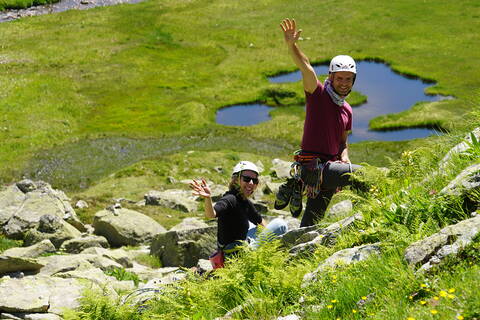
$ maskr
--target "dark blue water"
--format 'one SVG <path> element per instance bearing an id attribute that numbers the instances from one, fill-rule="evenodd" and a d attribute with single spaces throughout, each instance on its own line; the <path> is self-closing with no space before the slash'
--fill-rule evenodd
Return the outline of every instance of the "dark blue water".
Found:
<path id="1" fill-rule="evenodd" d="M 216 122 L 224 125 L 239 126 L 248 126 L 263 122 L 271 119 L 269 115 L 270 110 L 274 108 L 261 104 L 248 104 L 246 105 L 237 105 L 220 109 L 217 113 L 216 118 Z"/>
<path id="2" fill-rule="evenodd" d="M 353 89 L 367 96 L 367 102 L 353 109 L 353 128 L 352 133 L 349 137 L 349 142 L 356 142 L 368 140 L 396 141 L 427 137 L 432 134 L 436 134 L 435 130 L 425 129 L 407 129 L 391 131 L 373 131 L 368 129 L 369 121 L 373 118 L 383 114 L 396 113 L 406 110 L 419 101 L 431 102 L 448 98 L 440 95 L 425 95 L 425 88 L 432 85 L 421 80 L 406 77 L 393 72 L 385 63 L 362 61 L 357 64 L 358 75 Z M 226 125 L 253 125 L 270 119 L 268 114 L 270 107 L 259 105 L 245 107 L 241 105 L 220 109 L 217 114 L 217 122 Z M 272 83 L 296 82 L 301 80 L 301 73 L 297 71 L 291 73 L 269 78 Z M 328 66 L 315 66 L 316 75 L 326 75 L 328 71 Z M 256 113 L 255 108 L 259 108 L 261 119 L 253 120 L 251 114 Z M 236 108 L 234 113 L 230 114 L 230 109 Z M 242 119 L 248 117 L 248 122 Z"/>

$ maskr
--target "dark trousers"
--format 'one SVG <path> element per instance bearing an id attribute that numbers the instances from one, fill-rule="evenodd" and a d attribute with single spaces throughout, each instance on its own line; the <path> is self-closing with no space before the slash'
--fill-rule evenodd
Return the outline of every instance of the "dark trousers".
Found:
<path id="1" fill-rule="evenodd" d="M 307 198 L 306 207 L 301 222 L 300 227 L 310 226 L 319 222 L 323 217 L 332 197 L 338 187 L 343 187 L 351 184 L 351 181 L 349 173 L 353 172 L 362 166 L 351 164 L 351 168 L 348 163 L 330 162 L 325 167 L 323 170 L 323 174 L 322 189 L 316 198 Z"/>

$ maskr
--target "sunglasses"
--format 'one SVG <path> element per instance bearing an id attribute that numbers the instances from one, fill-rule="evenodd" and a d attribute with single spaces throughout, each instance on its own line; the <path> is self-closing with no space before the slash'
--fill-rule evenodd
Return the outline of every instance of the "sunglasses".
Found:
<path id="1" fill-rule="evenodd" d="M 242 180 L 247 183 L 250 183 L 251 180 L 255 185 L 259 183 L 259 179 L 257 178 L 255 178 L 247 176 L 241 175 Z"/>

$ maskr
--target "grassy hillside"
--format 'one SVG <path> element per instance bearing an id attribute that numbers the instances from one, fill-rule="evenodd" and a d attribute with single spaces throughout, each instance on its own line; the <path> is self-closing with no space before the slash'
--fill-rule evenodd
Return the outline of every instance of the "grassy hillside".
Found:
<path id="1" fill-rule="evenodd" d="M 357 59 L 380 59 L 387 62 L 397 71 L 437 81 L 427 92 L 454 96 L 458 99 L 419 105 L 413 110 L 397 116 L 392 125 L 434 125 L 449 129 L 461 128 L 470 111 L 476 109 L 479 101 L 478 58 L 478 35 L 480 7 L 477 1 L 423 1 L 404 0 L 391 3 L 372 1 L 308 2 L 268 1 L 245 1 L 241 3 L 196 0 L 192 1 L 147 1 L 139 4 L 100 8 L 86 11 L 70 11 L 52 15 L 33 17 L 0 25 L 0 112 L 0 137 L 2 144 L 0 155 L 0 175 L 3 181 L 9 181 L 20 176 L 38 163 L 39 154 L 53 155 L 55 148 L 80 149 L 88 139 L 121 136 L 140 139 L 149 138 L 155 139 L 185 137 L 199 139 L 211 132 L 226 139 L 218 148 L 239 148 L 248 152 L 249 147 L 240 143 L 246 136 L 266 144 L 280 144 L 284 146 L 275 153 L 285 158 L 300 141 L 303 113 L 289 109 L 288 105 L 297 104 L 303 99 L 300 84 L 275 85 L 268 82 L 267 75 L 293 70 L 293 64 L 287 54 L 278 24 L 286 16 L 295 17 L 303 31 L 304 40 L 300 45 L 313 62 L 325 62 L 338 53 L 349 53 Z M 272 95 L 288 92 L 294 97 L 281 101 L 282 105 L 272 113 L 273 121 L 248 128 L 226 128 L 214 123 L 215 112 L 220 107 L 244 102 L 261 101 L 273 104 Z M 425 143 L 419 141 L 402 143 L 362 143 L 352 146 L 352 160 L 386 165 L 385 154 L 396 157 L 411 146 Z M 104 170 L 100 175 L 75 162 L 66 170 L 75 174 L 84 174 L 93 182 L 131 163 L 119 163 L 115 161 L 99 163 Z M 177 144 L 177 151 L 188 151 L 187 142 Z M 78 179 L 68 187 L 79 188 Z M 62 185 L 61 179 L 51 179 L 55 184 Z M 92 156 L 86 151 L 80 157 Z M 148 152 L 144 158 L 156 155 Z"/>

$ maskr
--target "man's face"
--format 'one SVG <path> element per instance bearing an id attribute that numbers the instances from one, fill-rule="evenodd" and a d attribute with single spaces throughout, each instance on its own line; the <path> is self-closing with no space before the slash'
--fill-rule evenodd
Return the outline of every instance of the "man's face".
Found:
<path id="1" fill-rule="evenodd" d="M 239 179 L 240 189 L 240 191 L 244 196 L 246 198 L 250 197 L 256 189 L 258 185 L 258 174 L 253 171 L 247 170 L 241 172 Z"/>
<path id="2" fill-rule="evenodd" d="M 340 72 L 331 73 L 329 76 L 331 82 L 333 87 L 338 94 L 342 96 L 346 96 L 351 90 L 353 85 L 355 74 L 351 72 L 345 71 L 338 71 Z"/>

